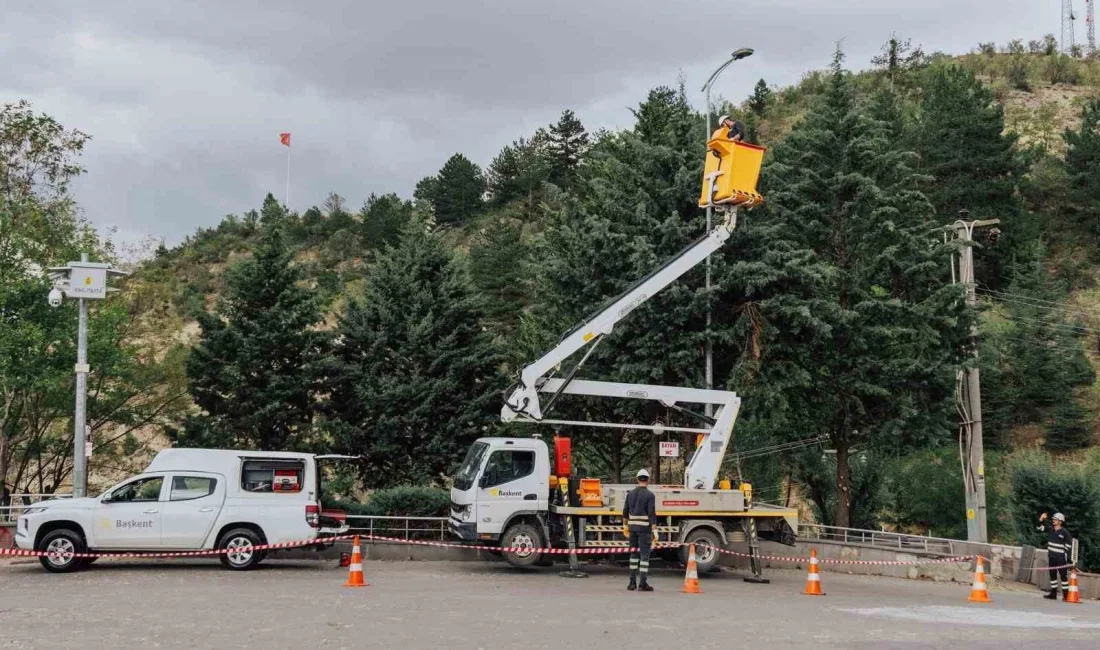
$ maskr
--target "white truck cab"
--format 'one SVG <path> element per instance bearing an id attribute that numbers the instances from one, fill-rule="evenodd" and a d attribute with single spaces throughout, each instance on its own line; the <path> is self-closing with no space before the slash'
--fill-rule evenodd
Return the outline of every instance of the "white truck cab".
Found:
<path id="1" fill-rule="evenodd" d="M 96 497 L 44 501 L 26 509 L 17 522 L 15 540 L 18 548 L 49 553 L 40 558 L 42 565 L 51 572 L 66 572 L 83 568 L 94 560 L 73 556 L 84 552 L 183 551 L 229 549 L 219 557 L 227 568 L 241 570 L 254 568 L 269 552 L 250 550 L 251 546 L 317 539 L 344 532 L 339 523 L 327 520 L 336 527 L 323 529 L 318 461 L 349 458 L 298 453 L 192 449 L 169 449 L 160 451 L 143 473 L 122 481 Z"/>
<path id="2" fill-rule="evenodd" d="M 465 541 L 498 540 L 513 522 L 545 516 L 549 507 L 550 487 L 550 460 L 546 443 L 537 439 L 481 438 L 471 446 L 455 478 L 451 492 L 451 521 L 453 534 Z"/>

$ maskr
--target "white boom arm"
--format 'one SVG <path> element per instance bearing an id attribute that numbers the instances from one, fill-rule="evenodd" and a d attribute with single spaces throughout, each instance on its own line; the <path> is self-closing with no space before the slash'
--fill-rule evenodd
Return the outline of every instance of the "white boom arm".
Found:
<path id="1" fill-rule="evenodd" d="M 736 210 L 732 210 L 725 223 L 718 226 L 565 335 L 555 347 L 521 371 L 519 383 L 512 389 L 501 411 L 502 420 L 566 425 L 655 430 L 658 434 L 663 431 L 684 431 L 706 434 L 685 471 L 685 488 L 713 489 L 729 442 L 741 400 L 734 392 L 724 391 L 577 380 L 572 380 L 572 373 L 563 380 L 549 377 L 562 362 L 587 345 L 594 345 L 632 311 L 689 271 L 725 244 L 736 226 Z M 715 405 L 717 410 L 711 427 L 699 429 L 651 425 L 606 423 L 544 419 L 539 392 L 555 394 L 550 403 L 561 394 L 616 398 L 655 400 L 670 408 L 682 403 Z"/>

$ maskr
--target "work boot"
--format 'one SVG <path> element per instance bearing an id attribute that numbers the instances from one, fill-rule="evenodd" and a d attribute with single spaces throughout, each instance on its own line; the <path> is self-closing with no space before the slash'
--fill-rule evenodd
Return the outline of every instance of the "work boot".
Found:
<path id="1" fill-rule="evenodd" d="M 627 589 L 630 591 L 633 591 L 637 589 L 636 581 L 632 580 L 628 583 Z"/>
<path id="2" fill-rule="evenodd" d="M 1069 594 L 1068 590 L 1063 592 L 1063 601 L 1067 601 L 1068 599 L 1068 594 Z"/>
<path id="3" fill-rule="evenodd" d="M 650 592 L 654 591 L 652 587 L 646 583 L 642 583 L 638 588 L 639 591 L 646 592 Z"/>
<path id="4" fill-rule="evenodd" d="M 1051 590 L 1042 598 L 1053 600 L 1057 600 L 1058 597 L 1057 590 Z"/>

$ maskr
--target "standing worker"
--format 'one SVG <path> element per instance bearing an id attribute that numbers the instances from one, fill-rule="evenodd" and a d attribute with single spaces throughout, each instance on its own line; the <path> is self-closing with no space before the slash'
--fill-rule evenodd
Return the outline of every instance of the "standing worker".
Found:
<path id="1" fill-rule="evenodd" d="M 1043 513 L 1040 517 L 1040 525 L 1037 530 L 1048 532 L 1047 548 L 1048 552 L 1048 562 L 1051 591 L 1043 598 L 1056 600 L 1058 589 L 1062 590 L 1064 600 L 1068 595 L 1068 573 L 1069 555 L 1072 549 L 1072 538 L 1064 526 L 1065 518 L 1062 513 L 1055 513 L 1052 518 L 1052 526 L 1048 529 L 1046 523 L 1047 513 Z"/>
<path id="2" fill-rule="evenodd" d="M 657 521 L 655 509 L 655 496 L 648 490 L 649 472 L 643 468 L 636 474 L 637 487 L 629 492 L 626 497 L 622 515 L 624 536 L 628 537 L 631 549 L 630 560 L 630 580 L 627 588 L 632 591 L 636 589 L 641 591 L 650 592 L 654 590 L 647 582 L 650 555 L 653 541 L 657 535 Z M 640 572 L 640 582 L 636 581 Z"/>

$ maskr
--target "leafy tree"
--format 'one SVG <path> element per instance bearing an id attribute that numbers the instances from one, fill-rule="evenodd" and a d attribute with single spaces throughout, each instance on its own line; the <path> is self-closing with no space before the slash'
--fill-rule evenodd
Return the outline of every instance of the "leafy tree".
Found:
<path id="1" fill-rule="evenodd" d="M 893 33 L 888 41 L 882 46 L 880 54 L 872 58 L 872 63 L 875 67 L 884 71 L 888 80 L 893 84 L 902 76 L 925 65 L 927 61 L 927 57 L 919 46 L 913 47 L 910 39 L 902 39 L 897 33 Z"/>
<path id="2" fill-rule="evenodd" d="M 481 304 L 464 271 L 436 235 L 425 235 L 420 224 L 412 223 L 404 229 L 395 247 L 383 250 L 367 273 L 365 294 L 361 300 L 353 300 L 337 324 L 335 358 L 326 409 L 335 447 L 343 451 L 365 455 L 361 476 L 364 486 L 377 487 L 404 482 L 413 484 L 438 483 L 454 469 L 473 440 L 489 432 L 498 412 L 502 387 L 497 371 L 501 358 L 490 335 L 483 330 Z"/>
<path id="3" fill-rule="evenodd" d="M 1093 243 L 1100 241 L 1100 99 L 1094 99 L 1085 105 L 1082 111 L 1082 122 L 1078 129 L 1065 131 L 1063 138 L 1066 144 L 1065 171 L 1068 176 L 1068 188 L 1069 209 L 1078 230 L 1086 234 Z"/>
<path id="4" fill-rule="evenodd" d="M 1052 56 L 1058 53 L 1058 42 L 1057 37 L 1053 34 L 1046 34 L 1043 39 L 1043 54 L 1047 56 Z"/>
<path id="5" fill-rule="evenodd" d="M 951 425 L 956 362 L 970 319 L 957 288 L 950 286 L 942 275 L 948 252 L 933 240 L 934 215 L 926 198 L 916 189 L 915 155 L 891 144 L 886 124 L 871 119 L 837 53 L 823 95 L 816 100 L 808 116 L 774 151 L 765 173 L 764 193 L 770 205 L 766 222 L 758 233 L 745 233 L 761 240 L 742 267 L 761 279 L 750 282 L 742 293 L 761 295 L 743 320 L 752 338 L 736 384 L 753 386 L 755 410 L 774 409 L 773 427 L 805 437 L 827 435 L 835 452 L 835 524 L 847 527 L 860 507 L 852 476 L 851 452 L 918 444 L 948 434 Z M 797 270 L 787 266 L 791 257 L 802 259 Z"/>
<path id="6" fill-rule="evenodd" d="M 293 252 L 285 246 L 280 228 L 272 228 L 266 232 L 252 258 L 241 261 L 228 271 L 223 297 L 215 313 L 205 313 L 200 317 L 201 337 L 186 365 L 194 401 L 203 413 L 187 418 L 183 430 L 175 433 L 179 446 L 270 450 L 303 449 L 312 444 L 312 428 L 319 383 L 327 356 L 327 336 L 314 328 L 322 318 L 313 295 L 300 285 L 302 271 L 292 263 Z"/>
<path id="7" fill-rule="evenodd" d="M 569 188 L 573 187 L 581 161 L 589 145 L 589 136 L 584 127 L 572 110 L 565 110 L 556 124 L 550 125 L 547 147 L 547 151 L 550 163 L 549 176 L 550 181 L 562 188 Z"/>
<path id="8" fill-rule="evenodd" d="M 767 109 L 773 100 L 773 93 L 764 79 L 760 79 L 755 86 L 752 94 L 749 99 L 749 107 L 753 114 L 758 117 L 762 117 L 766 114 Z"/>
<path id="9" fill-rule="evenodd" d="M 378 249 L 394 245 L 397 241 L 401 231 L 413 218 L 414 210 L 412 203 L 401 199 L 395 194 L 391 193 L 380 196 L 371 194 L 360 211 L 361 222 L 360 231 L 360 238 L 364 247 L 368 249 Z"/>
<path id="10" fill-rule="evenodd" d="M 483 208 L 483 196 L 485 189 L 485 182 L 479 167 L 461 154 L 454 154 L 442 167 L 431 191 L 431 199 L 435 217 L 438 223 L 460 225 L 479 215 Z"/>
<path id="11" fill-rule="evenodd" d="M 920 171 L 933 178 L 924 191 L 942 221 L 953 221 L 961 209 L 969 209 L 972 219 L 1000 218 L 1005 235 L 997 247 L 978 249 L 975 254 L 979 281 L 994 287 L 1001 286 L 1003 268 L 1015 252 L 1035 237 L 1016 190 L 1024 170 L 1021 159 L 1017 156 L 1015 134 L 1005 132 L 1004 111 L 991 92 L 971 72 L 953 64 L 931 66 L 924 83 L 924 99 L 916 128 L 918 150 L 921 156 Z"/>

